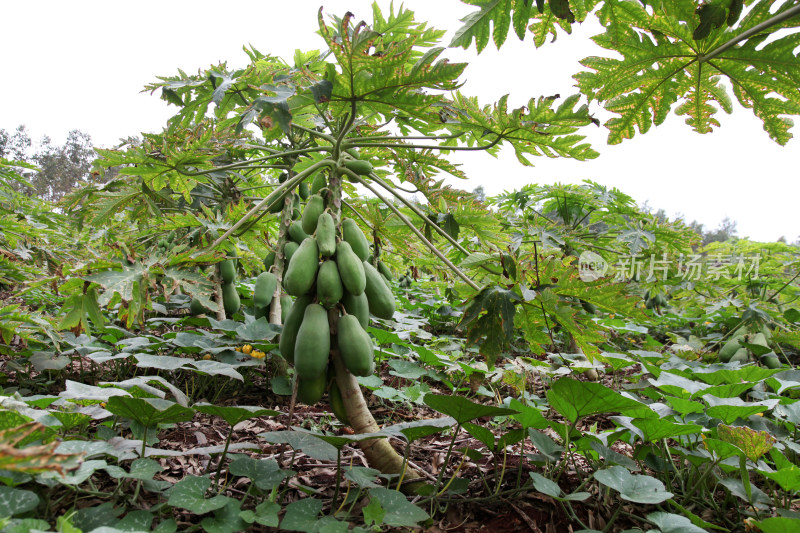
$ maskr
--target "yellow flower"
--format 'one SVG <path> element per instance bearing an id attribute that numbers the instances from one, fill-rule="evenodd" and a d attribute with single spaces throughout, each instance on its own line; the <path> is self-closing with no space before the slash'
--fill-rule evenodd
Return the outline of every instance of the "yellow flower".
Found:
<path id="1" fill-rule="evenodd" d="M 254 358 L 259 359 L 261 359 L 265 358 L 265 353 L 261 351 L 257 350 L 253 350 L 250 355 Z"/>
<path id="2" fill-rule="evenodd" d="M 204 354 L 202 358 L 204 360 L 211 360 L 212 358 L 211 354 Z"/>
<path id="3" fill-rule="evenodd" d="M 253 350 L 253 348 L 251 345 L 247 344 L 241 347 L 241 351 L 242 353 L 250 355 Z"/>
<path id="4" fill-rule="evenodd" d="M 235 347 L 235 351 L 240 352 L 243 350 L 239 347 Z"/>

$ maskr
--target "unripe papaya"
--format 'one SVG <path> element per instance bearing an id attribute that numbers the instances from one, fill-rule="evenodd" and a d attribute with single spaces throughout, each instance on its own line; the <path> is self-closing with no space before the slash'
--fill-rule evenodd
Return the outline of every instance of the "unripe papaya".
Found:
<path id="1" fill-rule="evenodd" d="M 280 299 L 281 307 L 281 323 L 285 324 L 288 313 L 293 304 L 292 298 L 287 294 L 282 294 Z"/>
<path id="2" fill-rule="evenodd" d="M 289 192 L 290 191 L 285 190 L 278 193 L 274 192 L 267 197 L 267 201 L 266 205 L 268 208 L 270 213 L 277 213 L 281 212 L 284 206 L 284 201 Z"/>
<path id="3" fill-rule="evenodd" d="M 292 257 L 299 247 L 299 244 L 293 241 L 287 241 L 284 245 L 284 251 L 285 265 L 288 265 Z"/>
<path id="4" fill-rule="evenodd" d="M 319 266 L 318 257 L 318 248 L 315 239 L 311 238 L 307 238 L 302 242 L 297 250 L 293 255 L 286 270 L 286 274 L 283 281 L 284 288 L 289 295 L 296 296 L 300 296 L 309 292 L 315 280 Z"/>
<path id="5" fill-rule="evenodd" d="M 351 245 L 345 241 L 340 241 L 337 246 L 336 257 L 336 262 L 343 286 L 350 293 L 357 296 L 363 293 L 366 285 L 366 277 L 362 261 L 358 257 L 353 251 Z"/>
<path id="6" fill-rule="evenodd" d="M 222 283 L 221 289 L 224 309 L 227 317 L 230 317 L 238 311 L 241 306 L 240 298 L 234 283 Z"/>
<path id="7" fill-rule="evenodd" d="M 596 314 L 597 310 L 595 306 L 590 302 L 584 300 L 580 300 L 581 305 L 585 312 L 589 314 Z"/>
<path id="8" fill-rule="evenodd" d="M 767 342 L 766 337 L 763 333 L 760 332 L 755 334 L 750 342 L 752 344 L 759 345 L 765 347 L 769 347 Z"/>
<path id="9" fill-rule="evenodd" d="M 736 335 L 727 341 L 720 350 L 718 355 L 720 362 L 726 363 L 730 361 L 732 357 L 736 354 L 738 350 L 742 348 L 740 341 L 744 336 L 744 332 Z"/>
<path id="10" fill-rule="evenodd" d="M 219 262 L 219 270 L 221 279 L 223 283 L 230 284 L 234 282 L 236 278 L 236 274 L 234 262 L 232 259 L 227 259 Z"/>
<path id="11" fill-rule="evenodd" d="M 368 334 L 361 326 L 357 318 L 353 314 L 340 317 L 337 326 L 337 335 L 339 351 L 343 362 L 350 373 L 357 376 L 368 376 L 374 373 L 374 357 L 372 341 Z"/>
<path id="12" fill-rule="evenodd" d="M 393 275 L 390 270 L 382 261 L 378 260 L 377 267 L 378 271 L 389 281 L 393 280 Z"/>
<path id="13" fill-rule="evenodd" d="M 341 300 L 343 293 L 343 288 L 338 269 L 336 263 L 331 260 L 322 261 L 316 280 L 317 296 L 320 303 L 326 308 L 330 308 Z"/>
<path id="14" fill-rule="evenodd" d="M 353 219 L 347 218 L 342 219 L 342 235 L 344 240 L 350 244 L 354 253 L 358 256 L 360 260 L 365 261 L 369 255 L 369 244 L 364 234 L 356 222 Z"/>
<path id="15" fill-rule="evenodd" d="M 190 313 L 194 316 L 202 314 L 207 314 L 211 312 L 209 309 L 202 305 L 198 299 L 192 298 L 190 305 Z"/>
<path id="16" fill-rule="evenodd" d="M 263 263 L 265 269 L 268 270 L 274 265 L 275 261 L 276 253 L 273 251 L 269 251 L 264 258 Z"/>
<path id="17" fill-rule="evenodd" d="M 336 253 L 336 243 L 335 224 L 332 216 L 328 212 L 323 212 L 319 217 L 317 225 L 315 238 L 316 238 L 320 254 L 323 257 L 329 257 Z"/>
<path id="18" fill-rule="evenodd" d="M 780 361 L 775 353 L 771 352 L 762 356 L 760 359 L 763 365 L 770 369 L 776 369 L 781 367 Z"/>
<path id="19" fill-rule="evenodd" d="M 302 222 L 298 220 L 292 223 L 289 227 L 288 231 L 288 235 L 290 239 L 298 244 L 300 244 L 310 236 L 303 230 Z"/>
<path id="20" fill-rule="evenodd" d="M 366 283 L 365 292 L 368 301 L 370 313 L 380 318 L 389 319 L 393 317 L 395 309 L 395 302 L 393 294 L 378 271 L 369 263 L 363 262 L 366 278 Z"/>
<path id="21" fill-rule="evenodd" d="M 304 404 L 311 406 L 319 402 L 322 398 L 325 392 L 328 382 L 327 373 L 324 373 L 317 377 L 318 378 L 308 379 L 298 377 L 297 399 Z"/>
<path id="22" fill-rule="evenodd" d="M 737 350 L 727 362 L 739 362 L 743 363 L 749 361 L 749 353 L 746 348 L 742 347 Z"/>
<path id="23" fill-rule="evenodd" d="M 275 275 L 269 272 L 262 272 L 256 279 L 253 296 L 253 302 L 256 307 L 268 307 L 270 304 L 277 286 L 277 279 Z"/>
<path id="24" fill-rule="evenodd" d="M 310 187 L 310 191 L 312 195 L 317 194 L 323 189 L 327 187 L 327 182 L 324 173 L 318 172 L 315 176 Z"/>
<path id="25" fill-rule="evenodd" d="M 345 291 L 341 301 L 345 309 L 348 314 L 356 316 L 362 328 L 366 329 L 369 323 L 369 306 L 367 296 L 364 292 L 358 295 L 352 295 L 349 291 Z"/>
<path id="26" fill-rule="evenodd" d="M 332 411 L 338 420 L 344 425 L 349 426 L 349 422 L 346 409 L 343 400 L 340 389 L 339 389 L 334 376 L 334 378 L 330 385 L 328 392 L 328 400 Z"/>
<path id="27" fill-rule="evenodd" d="M 279 349 L 284 359 L 291 364 L 294 360 L 295 345 L 299 329 L 303 321 L 305 310 L 312 301 L 312 297 L 308 295 L 297 297 L 293 304 L 286 306 L 286 315 L 283 321 L 283 327 L 279 342 Z M 282 305 L 284 303 L 282 297 Z"/>
<path id="28" fill-rule="evenodd" d="M 293 221 L 299 219 L 301 215 L 301 213 L 300 209 L 297 208 L 293 208 L 292 211 L 291 218 Z"/>
<path id="29" fill-rule="evenodd" d="M 304 181 L 299 184 L 298 189 L 298 194 L 301 199 L 305 201 L 309 197 L 310 191 L 309 185 L 308 183 Z"/>
<path id="30" fill-rule="evenodd" d="M 373 166 L 370 162 L 365 160 L 353 159 L 354 160 L 349 160 L 344 163 L 344 166 L 348 169 L 359 175 L 365 176 L 370 174 L 373 170 Z"/>
<path id="31" fill-rule="evenodd" d="M 324 374 L 327 368 L 330 349 L 330 330 L 327 311 L 320 305 L 312 303 L 307 306 L 297 336 L 294 352 L 294 366 L 298 376 L 302 379 L 315 379 Z"/>
<path id="32" fill-rule="evenodd" d="M 303 211 L 302 220 L 302 227 L 305 232 L 310 235 L 315 232 L 320 215 L 324 212 L 324 201 L 321 195 L 316 194 L 311 196 L 310 196 Z"/>
<path id="33" fill-rule="evenodd" d="M 293 197 L 293 203 L 292 208 L 298 210 L 300 210 L 301 206 L 301 199 L 299 195 L 299 194 L 294 193 L 292 199 Z"/>

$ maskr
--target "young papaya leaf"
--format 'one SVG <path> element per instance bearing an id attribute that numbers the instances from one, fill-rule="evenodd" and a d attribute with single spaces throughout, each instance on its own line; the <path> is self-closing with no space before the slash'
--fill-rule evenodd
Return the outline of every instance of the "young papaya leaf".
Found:
<path id="1" fill-rule="evenodd" d="M 412 528 L 417 527 L 419 523 L 429 518 L 427 513 L 417 506 L 409 502 L 403 494 L 394 490 L 383 488 L 374 488 L 369 490 L 370 496 L 380 502 L 381 506 L 385 511 L 383 518 L 383 524 L 392 527 L 405 527 Z"/>
<path id="2" fill-rule="evenodd" d="M 251 524 L 255 523 L 261 525 L 273 528 L 277 528 L 279 524 L 279 513 L 281 509 L 279 504 L 267 500 L 257 505 L 254 510 L 246 510 L 241 512 L 240 516 L 246 523 Z"/>
<path id="3" fill-rule="evenodd" d="M 747 458 L 754 462 L 770 451 L 776 442 L 776 438 L 766 431 L 757 431 L 748 427 L 742 426 L 730 426 L 723 424 L 717 425 L 717 435 L 720 440 L 733 444 L 743 452 Z"/>
<path id="4" fill-rule="evenodd" d="M 256 459 L 245 456 L 238 458 L 231 462 L 229 469 L 230 475 L 246 477 L 252 480 L 258 489 L 266 492 L 271 490 L 278 486 L 282 480 L 295 474 L 295 471 L 281 469 L 274 459 Z"/>
<path id="5" fill-rule="evenodd" d="M 220 417 L 232 427 L 243 421 L 253 418 L 263 416 L 278 416 L 280 412 L 255 406 L 221 406 L 205 403 L 193 404 L 194 409 L 202 413 Z"/>
<path id="6" fill-rule="evenodd" d="M 726 424 L 730 424 L 738 418 L 746 418 L 757 413 L 761 413 L 773 408 L 778 404 L 779 400 L 775 399 L 764 400 L 757 402 L 746 402 L 737 397 L 731 398 L 719 398 L 712 395 L 708 394 L 701 397 L 710 406 L 705 412 L 710 416 L 720 418 Z"/>
<path id="7" fill-rule="evenodd" d="M 563 446 L 556 443 L 551 437 L 540 431 L 530 427 L 528 430 L 529 437 L 532 443 L 548 462 L 556 463 L 560 460 L 564 450 Z"/>
<path id="8" fill-rule="evenodd" d="M 312 532 L 317 524 L 319 515 L 322 510 L 323 505 L 322 501 L 314 498 L 307 498 L 293 502 L 286 506 L 285 514 L 280 524 L 280 530 L 308 532 Z"/>
<path id="9" fill-rule="evenodd" d="M 120 396 L 114 396 L 108 399 L 106 408 L 111 412 L 121 417 L 136 421 L 146 427 L 152 427 L 162 423 L 169 423 L 182 422 L 191 420 L 194 414 L 194 410 L 170 401 L 154 398 L 135 398 Z"/>
<path id="10" fill-rule="evenodd" d="M 457 328 L 466 330 L 467 343 L 478 347 L 487 359 L 487 363 L 491 369 L 499 355 L 512 342 L 514 334 L 514 325 L 515 305 L 520 301 L 520 297 L 513 291 L 498 287 L 486 287 L 475 296 L 466 309 Z"/>
<path id="11" fill-rule="evenodd" d="M 645 418 L 658 417 L 655 413 L 642 403 L 627 397 L 599 383 L 584 382 L 571 378 L 561 378 L 553 384 L 547 393 L 547 397 L 551 407 L 574 423 L 579 419 L 592 414 L 616 412 Z"/>
<path id="12" fill-rule="evenodd" d="M 664 484 L 659 480 L 650 476 L 631 474 L 626 468 L 619 466 L 613 466 L 609 468 L 599 470 L 593 474 L 598 482 L 619 492 L 622 498 L 635 503 L 650 504 L 658 504 L 672 498 L 673 494 L 665 490 Z"/>
<path id="13" fill-rule="evenodd" d="M 693 524 L 687 517 L 671 513 L 663 512 L 655 512 L 647 515 L 647 520 L 659 527 L 662 533 L 704 533 L 706 530 Z"/>
<path id="14" fill-rule="evenodd" d="M 477 418 L 492 416 L 498 416 L 509 415 L 519 413 L 516 410 L 507 408 L 483 405 L 473 402 L 462 396 L 455 396 L 428 394 L 424 397 L 425 404 L 437 411 L 446 415 L 453 417 L 458 424 L 463 424 Z"/>
<path id="15" fill-rule="evenodd" d="M 373 488 L 381 487 L 376 482 L 377 477 L 382 474 L 380 471 L 372 468 L 353 466 L 345 471 L 344 477 L 360 487 Z"/>
<path id="16" fill-rule="evenodd" d="M 642 431 L 644 442 L 658 442 L 662 439 L 667 438 L 674 438 L 681 435 L 697 434 L 702 433 L 704 427 L 696 424 L 680 423 L 676 423 L 664 418 L 650 418 L 646 419 L 634 419 L 631 423 Z"/>
<path id="17" fill-rule="evenodd" d="M 797 518 L 785 517 L 772 517 L 759 521 L 755 521 L 754 524 L 759 527 L 760 531 L 764 533 L 800 533 L 800 522 Z"/>
<path id="18" fill-rule="evenodd" d="M 468 422 L 465 422 L 462 426 L 468 433 L 486 446 L 490 452 L 493 452 L 495 448 L 495 441 L 494 434 L 488 429 L 482 426 Z"/>
<path id="19" fill-rule="evenodd" d="M 428 419 L 418 420 L 396 424 L 382 428 L 379 433 L 389 436 L 397 436 L 401 435 L 410 443 L 422 438 L 441 432 L 445 428 L 456 426 L 456 420 L 448 416 L 435 419 Z"/>
<path id="20" fill-rule="evenodd" d="M 797 492 L 800 488 L 800 468 L 794 465 L 791 465 L 775 471 L 767 472 L 760 472 L 766 477 L 778 483 L 784 491 L 791 492 Z"/>
<path id="21" fill-rule="evenodd" d="M 524 429 L 532 428 L 541 429 L 548 427 L 549 421 L 542 415 L 542 411 L 534 407 L 525 404 L 514 398 L 512 398 L 509 403 L 509 407 L 518 411 L 518 413 L 510 415 L 510 417 L 520 423 Z"/>
<path id="22" fill-rule="evenodd" d="M 386 512 L 377 498 L 374 498 L 361 510 L 364 517 L 364 521 L 366 525 L 378 528 L 382 525 Z"/>
<path id="23" fill-rule="evenodd" d="M 316 437 L 310 433 L 292 430 L 287 431 L 280 431 L 261 433 L 258 436 L 274 444 L 282 443 L 289 444 L 293 449 L 302 451 L 312 458 L 322 461 L 337 461 L 337 448 L 333 445 Z"/>
<path id="24" fill-rule="evenodd" d="M 40 500 L 36 493 L 26 490 L 9 487 L 0 485 L 0 516 L 5 517 L 12 517 L 29 511 L 35 509 L 38 505 Z"/>
<path id="25" fill-rule="evenodd" d="M 211 487 L 211 482 L 208 477 L 186 476 L 175 484 L 170 492 L 169 498 L 167 503 L 171 506 L 188 510 L 194 514 L 204 514 L 225 507 L 232 499 L 223 495 L 216 495 L 210 498 L 205 498 L 205 493 Z"/>
<path id="26" fill-rule="evenodd" d="M 201 521 L 201 525 L 204 531 L 208 533 L 235 533 L 243 531 L 246 526 L 240 515 L 241 511 L 242 502 L 236 499 L 232 499 L 223 507 L 215 511 L 213 517 L 206 517 Z"/>

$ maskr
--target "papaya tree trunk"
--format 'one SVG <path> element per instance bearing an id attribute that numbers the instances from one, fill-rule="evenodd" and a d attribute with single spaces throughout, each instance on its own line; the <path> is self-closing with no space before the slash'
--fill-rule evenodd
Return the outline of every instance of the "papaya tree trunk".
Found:
<path id="1" fill-rule="evenodd" d="M 331 351 L 331 361 L 335 367 L 337 386 L 339 387 L 349 423 L 356 434 L 376 433 L 380 428 L 371 413 L 356 378 L 347 370 L 335 347 Z M 404 478 L 409 483 L 404 483 L 401 488 L 404 492 L 413 492 L 421 484 L 422 474 L 405 464 L 401 456 L 390 444 L 386 438 L 360 441 L 359 446 L 363 452 L 370 466 L 386 474 L 403 474 L 404 465 L 406 470 Z M 327 203 L 340 234 L 342 217 L 341 175 L 334 169 L 329 175 Z M 335 323 L 332 329 L 335 333 L 336 328 Z"/>

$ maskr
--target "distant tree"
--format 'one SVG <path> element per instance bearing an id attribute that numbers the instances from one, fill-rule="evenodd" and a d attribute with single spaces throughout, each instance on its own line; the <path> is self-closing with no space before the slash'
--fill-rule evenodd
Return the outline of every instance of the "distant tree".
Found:
<path id="1" fill-rule="evenodd" d="M 706 245 L 712 242 L 723 242 L 735 236 L 738 232 L 736 227 L 737 225 L 736 221 L 731 220 L 729 217 L 725 217 L 718 228 L 714 231 L 705 233 L 703 235 L 703 245 Z"/>
<path id="2" fill-rule="evenodd" d="M 32 184 L 37 194 L 42 198 L 53 201 L 58 200 L 82 182 L 87 182 L 94 155 L 90 135 L 78 130 L 71 130 L 68 135 L 66 143 L 62 146 L 55 146 L 49 137 L 44 137 L 41 142 L 41 146 L 33 158 L 34 162 L 42 169 L 32 177 Z"/>
<path id="3" fill-rule="evenodd" d="M 476 201 L 483 203 L 485 202 L 486 198 L 486 196 L 484 188 L 482 185 L 478 185 L 472 192 L 474 196 Z"/>
<path id="4" fill-rule="evenodd" d="M 0 156 L 6 159 L 30 162 L 30 151 L 32 146 L 32 142 L 25 126 L 20 124 L 13 134 L 8 132 L 4 129 L 0 129 Z"/>

